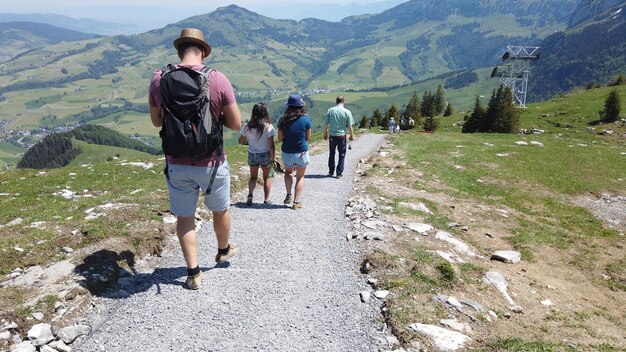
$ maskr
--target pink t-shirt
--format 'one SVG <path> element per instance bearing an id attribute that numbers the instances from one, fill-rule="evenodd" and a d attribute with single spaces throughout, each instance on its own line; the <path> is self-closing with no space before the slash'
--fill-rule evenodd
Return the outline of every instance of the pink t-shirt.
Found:
<path id="1" fill-rule="evenodd" d="M 210 110 L 214 121 L 221 122 L 223 118 L 222 114 L 222 107 L 237 103 L 236 102 L 234 91 L 230 82 L 226 76 L 220 72 L 216 71 L 212 71 L 209 75 L 210 89 Z M 160 80 L 163 70 L 159 69 L 154 72 L 149 89 L 149 103 L 151 107 L 161 107 Z M 192 165 L 191 160 L 182 158 L 175 158 L 171 156 L 167 156 L 167 160 L 169 164 Z M 194 165 L 199 166 L 211 166 L 215 164 L 215 154 L 211 157 L 204 160 L 197 161 Z M 186 67 L 198 70 L 204 69 L 205 65 L 187 65 Z M 222 152 L 223 157 L 219 161 L 220 164 L 226 160 L 226 153 Z"/>

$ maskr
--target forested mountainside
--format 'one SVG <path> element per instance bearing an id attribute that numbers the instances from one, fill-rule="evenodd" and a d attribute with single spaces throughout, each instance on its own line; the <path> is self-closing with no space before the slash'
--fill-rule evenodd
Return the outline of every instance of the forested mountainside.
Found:
<path id="1" fill-rule="evenodd" d="M 533 101 L 544 100 L 556 94 L 566 92 L 577 86 L 586 86 L 591 83 L 607 83 L 617 75 L 626 72 L 626 0 L 619 4 L 564 32 L 553 34 L 541 42 L 542 52 L 540 59 L 533 68 L 529 85 L 529 99 Z"/>
<path id="2" fill-rule="evenodd" d="M 86 125 L 68 132 L 52 134 L 46 137 L 28 150 L 17 165 L 18 168 L 32 168 L 37 169 L 62 167 L 68 164 L 81 153 L 81 150 L 72 143 L 72 139 L 83 141 L 92 144 L 118 147 L 131 149 L 156 155 L 161 153 L 160 149 L 148 146 L 141 142 L 130 138 L 120 133 L 104 127 L 91 125 Z"/>

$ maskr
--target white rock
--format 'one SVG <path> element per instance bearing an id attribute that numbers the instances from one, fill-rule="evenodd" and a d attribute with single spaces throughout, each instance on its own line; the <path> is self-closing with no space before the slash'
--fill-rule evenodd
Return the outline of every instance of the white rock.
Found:
<path id="1" fill-rule="evenodd" d="M 510 307 L 509 308 L 510 310 L 516 313 L 523 313 L 524 308 L 518 305 Z"/>
<path id="2" fill-rule="evenodd" d="M 74 252 L 74 249 L 70 247 L 64 247 L 60 250 L 65 253 L 70 254 Z"/>
<path id="3" fill-rule="evenodd" d="M 55 349 L 49 346 L 50 345 L 47 345 L 43 346 L 40 350 L 40 352 L 60 352 Z"/>
<path id="4" fill-rule="evenodd" d="M 175 224 L 177 222 L 177 218 L 176 217 L 171 215 L 168 215 L 163 217 L 163 222 L 166 224 Z"/>
<path id="5" fill-rule="evenodd" d="M 432 210 L 431 212 L 423 203 L 416 203 L 418 204 L 411 203 L 407 203 L 401 202 L 397 204 L 399 205 L 399 206 L 411 209 L 416 211 L 420 211 L 428 214 L 432 214 Z"/>
<path id="6" fill-rule="evenodd" d="M 454 319 L 442 319 L 441 321 L 440 319 L 440 324 L 446 327 L 462 333 L 469 334 L 472 332 L 471 326 L 469 324 L 460 322 Z"/>
<path id="7" fill-rule="evenodd" d="M 46 223 L 45 221 L 36 221 L 38 222 L 33 222 L 28 226 L 31 228 L 37 228 L 39 229 L 43 227 Z"/>
<path id="8" fill-rule="evenodd" d="M 361 291 L 359 295 L 360 295 L 360 297 L 361 301 L 365 303 L 369 302 L 371 295 L 369 291 Z"/>
<path id="9" fill-rule="evenodd" d="M 71 347 L 67 346 L 63 341 L 59 340 L 51 342 L 48 346 L 49 346 L 55 349 L 60 352 L 71 352 Z"/>
<path id="10" fill-rule="evenodd" d="M 431 339 L 433 344 L 437 351 L 446 352 L 452 352 L 464 349 L 465 348 L 465 344 L 471 341 L 470 337 L 456 331 L 453 331 L 433 325 L 416 323 L 409 325 L 411 329 Z"/>
<path id="11" fill-rule="evenodd" d="M 517 145 L 524 146 L 528 145 L 528 143 L 524 141 L 516 141 L 515 144 Z"/>
<path id="12" fill-rule="evenodd" d="M 89 213 L 85 218 L 85 220 L 92 220 L 97 219 L 101 217 L 106 216 L 106 214 L 104 213 Z"/>
<path id="13" fill-rule="evenodd" d="M 4 332 L 0 332 L 0 340 L 6 340 L 10 339 L 11 335 L 11 332 L 9 331 L 2 331 Z"/>
<path id="14" fill-rule="evenodd" d="M 507 291 L 508 289 L 507 281 L 501 273 L 493 271 L 489 271 L 491 272 L 487 272 L 483 278 L 483 282 L 493 285 L 502 293 L 509 303 L 513 305 L 514 303 L 513 299 L 510 296 Z"/>
<path id="15" fill-rule="evenodd" d="M 415 232 L 417 232 L 423 235 L 427 235 L 429 231 L 433 230 L 433 226 L 429 225 L 430 224 L 416 223 L 409 223 L 405 225 L 408 229 L 409 229 Z"/>
<path id="16" fill-rule="evenodd" d="M 405 230 L 400 226 L 398 225 L 392 225 L 392 229 L 396 232 L 401 232 Z"/>
<path id="17" fill-rule="evenodd" d="M 461 258 L 456 255 L 456 254 L 439 250 L 436 250 L 435 253 L 445 260 L 451 263 L 464 263 L 465 261 Z"/>
<path id="18" fill-rule="evenodd" d="M 153 163 L 133 162 L 127 162 L 125 163 L 120 163 L 120 165 L 125 166 L 127 165 L 140 167 L 147 170 L 150 169 L 151 169 L 155 166 L 154 165 Z"/>
<path id="19" fill-rule="evenodd" d="M 21 218 L 17 218 L 13 220 L 6 224 L 4 225 L 8 227 L 17 225 L 21 224 L 24 220 Z"/>
<path id="20" fill-rule="evenodd" d="M 455 297 L 451 296 L 446 300 L 446 304 L 447 303 L 452 306 L 461 309 L 463 309 L 463 306 Z"/>
<path id="21" fill-rule="evenodd" d="M 389 346 L 393 346 L 397 344 L 399 344 L 399 342 L 398 338 L 392 335 L 389 335 L 385 336 L 386 341 Z M 396 351 L 398 351 L 397 349 Z"/>
<path id="22" fill-rule="evenodd" d="M 496 319 L 498 318 L 498 316 L 494 311 L 490 310 L 489 309 L 488 314 L 491 316 Z"/>
<path id="23" fill-rule="evenodd" d="M 545 306 L 552 306 L 553 304 L 553 302 L 549 299 L 543 299 L 545 300 L 541 300 L 540 303 Z"/>
<path id="24" fill-rule="evenodd" d="M 506 157 L 510 156 L 510 153 L 497 153 L 496 156 L 502 157 Z"/>
<path id="25" fill-rule="evenodd" d="M 361 224 L 365 227 L 373 230 L 378 228 L 378 223 L 374 221 L 363 221 Z"/>
<path id="26" fill-rule="evenodd" d="M 44 315 L 44 314 L 40 312 L 36 312 L 32 314 L 32 317 L 37 320 L 40 321 L 43 319 Z"/>
<path id="27" fill-rule="evenodd" d="M 46 323 L 41 323 L 33 326 L 28 332 L 27 336 L 33 345 L 38 346 L 42 346 L 46 344 L 54 339 L 51 329 L 51 325 Z"/>
<path id="28" fill-rule="evenodd" d="M 17 329 L 18 327 L 18 326 L 15 322 L 12 322 L 5 324 L 0 330 L 1 331 Z"/>
<path id="29" fill-rule="evenodd" d="M 502 250 L 501 251 L 497 251 L 491 256 L 491 260 L 496 260 L 512 264 L 519 263 L 521 260 L 521 253 L 516 251 Z"/>
<path id="30" fill-rule="evenodd" d="M 367 281 L 368 284 L 372 285 L 376 285 L 378 283 L 378 279 L 372 278 L 368 278 Z"/>
<path id="31" fill-rule="evenodd" d="M 24 251 L 24 249 L 20 247 L 14 247 L 14 250 L 20 253 L 23 253 Z"/>
<path id="32" fill-rule="evenodd" d="M 484 142 L 486 143 L 483 143 L 485 146 L 492 147 L 495 145 L 490 143 Z"/>
<path id="33" fill-rule="evenodd" d="M 379 156 L 383 157 L 387 157 L 388 155 L 388 153 L 386 152 L 379 152 Z"/>
<path id="34" fill-rule="evenodd" d="M 79 336 L 89 334 L 91 330 L 91 327 L 86 325 L 75 325 L 67 327 L 61 329 L 57 335 L 57 337 L 67 344 L 71 343 Z"/>
<path id="35" fill-rule="evenodd" d="M 541 147 L 544 147 L 544 144 L 540 142 L 536 141 L 531 141 L 530 144 L 533 145 Z"/>
<path id="36" fill-rule="evenodd" d="M 384 299 L 388 296 L 390 292 L 386 290 L 378 290 L 380 291 L 376 291 L 373 293 L 374 297 L 375 297 L 382 300 L 383 299 Z"/>
<path id="37" fill-rule="evenodd" d="M 443 231 L 436 232 L 435 238 L 450 244 L 450 245 L 454 246 L 455 251 L 470 256 L 477 256 L 477 254 L 473 252 L 467 244 L 448 233 Z"/>
<path id="38" fill-rule="evenodd" d="M 36 348 L 35 347 L 32 343 L 28 341 L 25 341 L 15 345 L 11 347 L 11 352 L 36 352 Z"/>

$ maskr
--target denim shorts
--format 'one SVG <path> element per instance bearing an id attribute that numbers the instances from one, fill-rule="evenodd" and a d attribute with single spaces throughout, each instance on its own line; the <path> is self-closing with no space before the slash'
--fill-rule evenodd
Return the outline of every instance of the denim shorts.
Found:
<path id="1" fill-rule="evenodd" d="M 284 164 L 286 168 L 292 168 L 296 166 L 300 168 L 304 168 L 310 163 L 309 155 L 308 151 L 298 153 L 290 153 L 282 152 L 282 159 Z"/>
<path id="2" fill-rule="evenodd" d="M 268 152 L 260 153 L 254 153 L 248 152 L 248 165 L 251 166 L 255 166 L 268 167 L 271 163 L 271 155 L 270 151 L 266 151 Z"/>
<path id="3" fill-rule="evenodd" d="M 211 211 L 224 211 L 230 207 L 230 176 L 228 163 L 226 162 L 219 166 L 209 195 L 205 195 L 213 171 L 213 167 L 192 166 L 172 164 L 168 164 L 169 178 L 167 182 L 170 196 L 170 209 L 173 214 L 184 217 L 191 216 L 195 214 L 197 202 L 201 191 L 204 196 L 204 202 L 207 208 Z"/>

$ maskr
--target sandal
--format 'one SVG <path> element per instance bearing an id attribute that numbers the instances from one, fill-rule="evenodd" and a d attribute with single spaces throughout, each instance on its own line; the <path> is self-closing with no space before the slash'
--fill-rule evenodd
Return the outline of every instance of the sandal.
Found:
<path id="1" fill-rule="evenodd" d="M 271 201 L 270 200 L 266 200 L 262 203 L 266 205 L 271 204 Z"/>
<path id="2" fill-rule="evenodd" d="M 251 194 L 250 193 L 247 197 L 246 205 L 248 206 L 252 206 L 253 202 L 253 195 Z"/>

